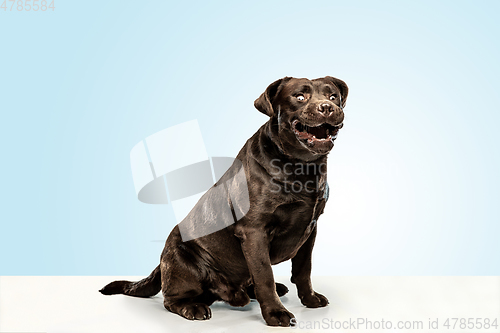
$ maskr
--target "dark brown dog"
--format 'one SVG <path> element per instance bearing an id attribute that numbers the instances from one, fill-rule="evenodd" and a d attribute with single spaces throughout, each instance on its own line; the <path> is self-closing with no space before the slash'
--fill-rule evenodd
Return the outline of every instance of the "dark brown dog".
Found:
<path id="1" fill-rule="evenodd" d="M 311 255 L 317 230 L 316 223 L 324 208 L 328 195 L 328 185 L 326 181 L 326 162 L 344 118 L 344 109 L 349 87 L 342 81 L 331 76 L 313 80 L 286 77 L 272 83 L 254 103 L 255 107 L 271 118 L 246 143 L 239 153 L 235 162 L 224 175 L 203 197 L 183 221 L 173 229 L 168 238 L 158 267 L 146 278 L 138 282 L 114 281 L 99 291 L 104 294 L 123 294 L 141 297 L 153 296 L 162 290 L 165 308 L 188 319 L 208 319 L 212 316 L 209 306 L 215 301 L 222 300 L 234 306 L 244 306 L 255 297 L 260 304 L 262 314 L 267 324 L 273 326 L 288 326 L 294 323 L 294 316 L 282 304 L 279 298 L 288 291 L 285 285 L 275 283 L 271 266 L 292 258 L 292 282 L 296 285 L 301 303 L 310 308 L 322 307 L 328 304 L 327 298 L 313 290 L 311 283 Z M 214 232 L 207 231 L 200 238 L 185 236 L 218 223 L 216 218 L 222 218 L 220 212 L 213 212 L 219 204 L 229 202 L 236 221 L 228 223 Z M 231 194 L 221 198 L 219 190 L 225 186 Z M 234 182 L 238 174 L 244 175 L 243 182 Z"/>

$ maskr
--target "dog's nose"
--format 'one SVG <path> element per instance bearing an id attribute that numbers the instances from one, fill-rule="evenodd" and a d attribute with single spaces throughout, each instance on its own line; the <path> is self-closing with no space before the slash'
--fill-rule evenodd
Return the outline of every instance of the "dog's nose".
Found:
<path id="1" fill-rule="evenodd" d="M 329 113 L 333 111 L 333 105 L 332 105 L 328 103 L 320 103 L 318 106 L 318 111 L 321 113 Z"/>

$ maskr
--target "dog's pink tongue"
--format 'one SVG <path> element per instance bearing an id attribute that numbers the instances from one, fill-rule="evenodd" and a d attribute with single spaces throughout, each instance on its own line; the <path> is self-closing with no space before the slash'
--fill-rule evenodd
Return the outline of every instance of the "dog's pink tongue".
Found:
<path id="1" fill-rule="evenodd" d="M 305 132 L 298 132 L 298 135 L 300 139 L 312 139 L 313 137 L 313 135 L 309 133 Z"/>

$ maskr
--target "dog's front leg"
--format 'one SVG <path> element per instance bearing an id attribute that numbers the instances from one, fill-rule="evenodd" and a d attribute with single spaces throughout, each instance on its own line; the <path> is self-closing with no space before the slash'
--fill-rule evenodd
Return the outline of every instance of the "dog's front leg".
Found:
<path id="1" fill-rule="evenodd" d="M 328 299 L 324 296 L 314 291 L 312 285 L 310 275 L 311 275 L 312 261 L 312 251 L 314 244 L 317 230 L 315 226 L 308 239 L 301 247 L 295 256 L 292 260 L 292 273 L 291 282 L 296 284 L 298 295 L 303 305 L 312 308 L 323 307 L 328 304 Z"/>
<path id="2" fill-rule="evenodd" d="M 266 232 L 254 229 L 252 230 L 246 230 L 238 235 L 241 240 L 242 249 L 253 283 L 256 297 L 260 305 L 262 314 L 267 324 L 271 326 L 287 326 L 294 325 L 294 316 L 283 305 L 280 300 L 276 291 L 275 283 L 269 253 L 269 238 Z"/>

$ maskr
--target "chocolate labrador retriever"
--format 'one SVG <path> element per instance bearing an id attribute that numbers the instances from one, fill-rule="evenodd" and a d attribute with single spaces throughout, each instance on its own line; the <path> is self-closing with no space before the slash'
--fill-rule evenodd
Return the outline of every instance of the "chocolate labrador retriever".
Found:
<path id="1" fill-rule="evenodd" d="M 272 265 L 292 259 L 291 282 L 295 284 L 302 304 L 311 308 L 324 307 L 329 303 L 326 297 L 314 291 L 311 282 L 311 256 L 317 230 L 316 224 L 328 198 L 328 186 L 326 176 L 327 157 L 343 124 L 348 87 L 342 80 L 328 76 L 313 80 L 286 77 L 272 83 L 254 103 L 255 107 L 270 118 L 244 145 L 233 164 L 220 180 L 203 196 L 186 218 L 173 229 L 166 242 L 159 265 L 148 277 L 138 282 L 116 281 L 105 286 L 100 292 L 106 295 L 119 294 L 141 297 L 150 297 L 162 290 L 165 308 L 188 319 L 209 319 L 211 315 L 210 305 L 215 301 L 224 301 L 233 306 L 243 306 L 249 303 L 251 298 L 256 298 L 260 304 L 262 314 L 267 324 L 273 326 L 289 326 L 295 323 L 294 316 L 284 307 L 279 298 L 288 291 L 287 287 L 274 281 Z M 220 204 L 230 205 L 233 221 L 221 223 L 216 219 L 225 219 L 217 209 Z"/>

